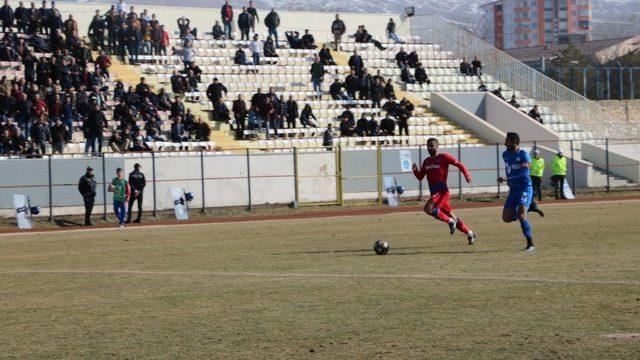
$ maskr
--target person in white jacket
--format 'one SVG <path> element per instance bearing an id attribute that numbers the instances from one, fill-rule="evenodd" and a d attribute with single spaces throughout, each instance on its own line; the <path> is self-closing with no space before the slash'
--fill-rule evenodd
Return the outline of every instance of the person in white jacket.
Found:
<path id="1" fill-rule="evenodd" d="M 258 39 L 258 35 L 256 34 L 255 34 L 249 46 L 250 50 L 252 53 L 253 61 L 254 65 L 260 65 L 260 55 L 262 54 L 263 50 L 263 43 L 262 41 Z"/>

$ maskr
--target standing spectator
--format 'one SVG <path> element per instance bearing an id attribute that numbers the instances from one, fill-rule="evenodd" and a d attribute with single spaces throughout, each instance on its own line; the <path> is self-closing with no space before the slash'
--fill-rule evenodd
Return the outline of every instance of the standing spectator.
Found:
<path id="1" fill-rule="evenodd" d="M 533 119 L 537 121 L 541 124 L 543 124 L 543 120 L 540 113 L 538 109 L 538 105 L 534 105 L 532 109 L 529 111 L 528 115 Z"/>
<path id="2" fill-rule="evenodd" d="M 236 126 L 236 130 L 237 138 L 241 139 L 244 133 L 246 126 L 246 120 L 248 111 L 246 103 L 243 99 L 242 94 L 239 94 L 237 100 L 234 101 L 232 107 L 232 111 L 234 115 Z"/>
<path id="3" fill-rule="evenodd" d="M 286 116 L 287 127 L 288 129 L 292 129 L 296 127 L 296 120 L 298 116 L 298 105 L 296 101 L 294 100 L 292 95 L 290 95 L 288 101 L 286 102 L 287 118 Z"/>
<path id="4" fill-rule="evenodd" d="M 101 16 L 97 9 L 93 18 L 89 26 L 88 36 L 91 40 L 92 45 L 92 49 L 95 51 L 102 50 L 104 45 L 104 35 L 106 27 L 105 20 Z"/>
<path id="5" fill-rule="evenodd" d="M 258 38 L 258 34 L 254 34 L 253 40 L 251 42 L 249 46 L 250 50 L 252 53 L 253 61 L 254 65 L 260 65 L 260 55 L 262 54 L 263 50 L 263 46 L 262 42 Z"/>
<path id="6" fill-rule="evenodd" d="M 152 55 L 153 53 L 152 38 L 153 29 L 150 23 L 148 22 L 143 26 L 142 39 L 142 51 L 144 55 Z"/>
<path id="7" fill-rule="evenodd" d="M 329 123 L 323 135 L 323 146 L 328 150 L 326 151 L 331 151 L 334 143 L 333 136 L 334 138 L 333 124 Z"/>
<path id="8" fill-rule="evenodd" d="M 116 177 L 112 181 L 108 189 L 109 192 L 113 192 L 113 202 L 114 212 L 119 222 L 119 227 L 122 228 L 124 227 L 126 212 L 126 205 L 130 197 L 130 187 L 127 180 L 124 177 L 124 172 L 122 168 L 117 168 L 116 173 Z"/>
<path id="9" fill-rule="evenodd" d="M 311 80 L 313 84 L 313 90 L 317 93 L 316 98 L 321 100 L 322 92 L 322 83 L 324 79 L 325 69 L 318 56 L 316 56 L 310 70 L 311 76 Z"/>
<path id="10" fill-rule="evenodd" d="M 74 19 L 72 14 L 69 14 L 68 19 L 64 22 L 63 27 L 64 31 L 63 32 L 67 39 L 72 38 L 74 38 L 78 36 L 78 27 L 77 23 Z"/>
<path id="11" fill-rule="evenodd" d="M 123 1 L 125 0 L 119 0 L 118 3 L 115 8 L 116 13 L 130 14 L 129 13 L 129 6 Z"/>
<path id="12" fill-rule="evenodd" d="M 373 85 L 373 79 L 372 77 L 368 72 L 366 68 L 363 71 L 363 75 L 359 77 L 360 84 L 359 91 L 359 99 L 362 100 L 366 100 L 370 98 L 370 95 L 371 89 Z"/>
<path id="13" fill-rule="evenodd" d="M 92 154 L 97 154 L 102 153 L 103 129 L 106 125 L 106 118 L 104 114 L 97 103 L 94 103 L 85 120 L 82 127 L 86 141 L 85 146 L 85 153 L 88 153 L 90 147 Z M 98 152 L 96 153 L 96 140 L 98 144 Z"/>
<path id="14" fill-rule="evenodd" d="M 466 57 L 463 57 L 463 59 L 461 63 L 460 64 L 460 73 L 465 76 L 470 76 L 474 73 L 473 72 L 471 65 L 466 61 Z"/>
<path id="15" fill-rule="evenodd" d="M 139 63 L 139 51 L 141 47 L 142 43 L 142 35 L 140 29 L 135 26 L 131 26 L 127 31 L 128 46 L 129 58 L 129 63 L 134 65 Z"/>
<path id="16" fill-rule="evenodd" d="M 51 134 L 49 126 L 46 121 L 44 114 L 38 119 L 37 123 L 32 126 L 31 131 L 31 139 L 34 144 L 39 148 L 41 154 L 46 154 L 46 144 L 51 142 Z"/>
<path id="17" fill-rule="evenodd" d="M 55 124 L 52 126 L 50 130 L 52 142 L 52 153 L 58 153 L 62 154 L 66 143 L 67 135 L 66 129 L 60 118 L 55 120 Z"/>
<path id="18" fill-rule="evenodd" d="M 474 56 L 474 59 L 471 64 L 473 69 L 473 75 L 480 76 L 482 75 L 482 65 L 481 61 L 476 57 L 478 56 Z"/>
<path id="19" fill-rule="evenodd" d="M 339 14 L 335 14 L 335 19 L 332 23 L 331 28 L 331 33 L 333 34 L 334 38 L 334 51 L 339 51 L 341 39 L 344 34 L 346 31 L 346 27 L 344 22 L 339 18 Z"/>
<path id="20" fill-rule="evenodd" d="M 19 33 L 26 33 L 29 21 L 29 9 L 24 7 L 23 1 L 20 1 L 18 6 L 15 11 L 14 15 L 17 27 Z"/>
<path id="21" fill-rule="evenodd" d="M 232 30 L 233 20 L 233 7 L 229 4 L 229 0 L 225 0 L 225 4 L 221 7 L 221 17 L 224 27 L 224 29 L 227 39 L 233 39 L 232 33 L 233 29 Z"/>
<path id="22" fill-rule="evenodd" d="M 541 184 L 545 166 L 545 162 L 544 158 L 540 157 L 540 151 L 534 148 L 533 153 L 533 157 L 531 160 L 530 172 L 530 176 L 532 181 L 533 191 L 533 197 L 534 199 L 537 195 L 538 201 L 542 201 Z"/>
<path id="23" fill-rule="evenodd" d="M 393 85 L 392 80 L 393 79 L 389 78 L 386 83 L 384 87 L 384 97 L 388 100 L 395 100 L 396 98 L 394 89 Z"/>
<path id="24" fill-rule="evenodd" d="M 193 48 L 192 43 L 191 41 L 187 41 L 184 46 L 184 47 L 181 52 L 181 55 L 183 63 L 185 68 L 189 67 L 193 64 L 196 54 L 197 56 L 197 51 Z"/>
<path id="25" fill-rule="evenodd" d="M 265 18 L 265 25 L 267 26 L 268 30 L 268 34 L 269 36 L 273 36 L 275 41 L 276 47 L 277 48 L 279 47 L 278 36 L 277 28 L 279 27 L 280 23 L 280 18 L 278 14 L 276 13 L 274 8 L 272 8 L 270 12 Z"/>
<path id="26" fill-rule="evenodd" d="M 5 32 L 10 28 L 13 26 L 14 18 L 14 12 L 10 5 L 9 6 L 8 0 L 4 0 L 4 4 L 0 9 L 0 20 L 2 23 L 2 31 Z"/>
<path id="27" fill-rule="evenodd" d="M 241 40 L 245 40 L 250 41 L 249 34 L 251 26 L 251 17 L 249 13 L 247 12 L 246 7 L 245 8 L 243 5 L 241 14 L 238 17 L 238 26 L 241 32 Z"/>
<path id="28" fill-rule="evenodd" d="M 380 107 L 381 105 L 381 101 L 384 95 L 384 88 L 379 79 L 376 79 L 374 85 L 372 86 L 371 93 L 372 107 Z"/>
<path id="29" fill-rule="evenodd" d="M 210 102 L 214 104 L 218 102 L 222 97 L 224 92 L 225 96 L 226 95 L 228 91 L 226 87 L 221 83 L 218 80 L 218 78 L 214 78 L 212 83 L 208 86 L 206 93 L 208 98 Z"/>
<path id="30" fill-rule="evenodd" d="M 394 18 L 390 18 L 386 28 L 387 37 L 392 40 L 396 43 L 403 43 L 405 42 L 401 40 L 396 33 L 396 25 L 393 19 Z"/>
<path id="31" fill-rule="evenodd" d="M 259 18 L 257 10 L 253 5 L 253 1 L 251 0 L 249 2 L 249 5 L 247 11 L 250 16 L 250 21 L 251 31 L 255 33 L 255 25 L 258 21 L 259 23 Z"/>
<path id="32" fill-rule="evenodd" d="M 162 55 L 166 56 L 167 54 L 167 47 L 169 44 L 169 34 L 165 29 L 164 25 L 161 25 L 160 28 L 161 37 L 159 39 L 159 45 L 157 50 L 156 55 Z"/>
<path id="33" fill-rule="evenodd" d="M 554 193 L 555 199 L 559 199 L 566 200 L 563 188 L 567 171 L 567 160 L 564 156 L 563 150 L 561 148 L 557 153 L 552 162 L 552 180 L 554 187 Z"/>
<path id="34" fill-rule="evenodd" d="M 66 135 L 67 135 L 66 142 L 71 141 L 73 132 L 73 122 L 76 117 L 76 110 L 72 100 L 71 96 L 66 96 L 62 105 L 61 115 L 63 123 L 66 127 L 67 130 Z"/>
<path id="35" fill-rule="evenodd" d="M 128 210 L 126 223 L 130 223 L 131 221 L 132 210 L 134 202 L 137 200 L 137 205 L 138 211 L 137 218 L 132 222 L 137 223 L 141 223 L 142 210 L 143 192 L 146 185 L 146 181 L 145 176 L 140 170 L 141 166 L 138 162 L 134 166 L 134 170 L 129 175 L 128 181 L 131 188 L 131 195 L 128 202 Z"/>
<path id="36" fill-rule="evenodd" d="M 364 63 L 361 56 L 359 55 L 357 50 L 353 50 L 353 55 L 349 58 L 348 63 L 348 64 L 351 68 L 355 70 L 355 74 L 359 77 L 363 77 L 362 76 L 364 65 Z"/>
<path id="37" fill-rule="evenodd" d="M 96 182 L 95 177 L 93 173 L 93 168 L 87 166 L 86 172 L 80 179 L 78 185 L 78 190 L 83 198 L 85 209 L 85 217 L 84 226 L 93 226 L 91 219 L 91 215 L 94 204 L 96 193 Z"/>
<path id="38" fill-rule="evenodd" d="M 407 109 L 406 108 L 404 104 L 400 105 L 400 109 L 399 109 L 397 114 L 398 126 L 399 135 L 402 136 L 404 130 L 405 135 L 408 136 L 409 134 L 409 128 L 408 121 L 412 114 L 410 113 L 412 112 Z"/>

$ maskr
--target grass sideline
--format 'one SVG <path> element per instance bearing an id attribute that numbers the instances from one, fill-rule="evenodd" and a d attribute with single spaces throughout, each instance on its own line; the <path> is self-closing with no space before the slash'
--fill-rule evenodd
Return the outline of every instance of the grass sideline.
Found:
<path id="1" fill-rule="evenodd" d="M 0 334 L 0 355 L 18 358 L 396 358 L 472 358 L 476 359 L 551 358 L 599 359 L 640 357 L 640 338 L 605 336 L 640 332 L 640 248 L 638 244 L 640 201 L 551 205 L 544 220 L 531 215 L 538 251 L 530 255 L 519 251 L 524 245 L 518 225 L 500 223 L 500 208 L 458 210 L 458 214 L 479 234 L 479 244 L 470 248 L 461 234 L 449 236 L 447 226 L 419 213 L 174 227 L 109 229 L 88 232 L 23 234 L 0 239 L 0 310 L 3 330 Z M 375 238 L 390 241 L 390 254 L 376 257 L 370 248 Z"/>

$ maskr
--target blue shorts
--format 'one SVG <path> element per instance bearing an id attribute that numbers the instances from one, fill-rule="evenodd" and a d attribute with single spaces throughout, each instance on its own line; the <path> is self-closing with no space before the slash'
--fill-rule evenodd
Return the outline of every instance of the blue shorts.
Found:
<path id="1" fill-rule="evenodd" d="M 528 187 L 523 189 L 510 190 L 504 206 L 505 209 L 509 208 L 517 210 L 520 205 L 524 205 L 526 211 L 528 210 L 531 204 L 533 197 L 533 187 Z"/>

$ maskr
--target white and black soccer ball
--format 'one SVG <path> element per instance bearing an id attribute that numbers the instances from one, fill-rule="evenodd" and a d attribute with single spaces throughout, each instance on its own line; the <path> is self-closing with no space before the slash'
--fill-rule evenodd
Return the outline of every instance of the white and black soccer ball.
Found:
<path id="1" fill-rule="evenodd" d="M 389 245 L 387 242 L 380 240 L 376 240 L 374 243 L 373 248 L 374 252 L 378 255 L 384 255 L 388 253 L 389 249 Z"/>

